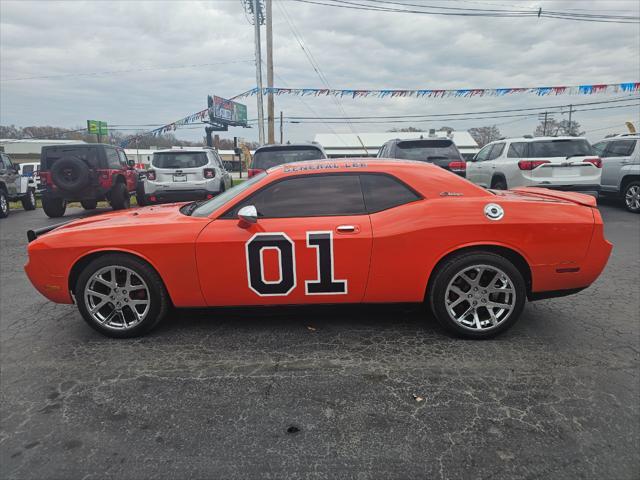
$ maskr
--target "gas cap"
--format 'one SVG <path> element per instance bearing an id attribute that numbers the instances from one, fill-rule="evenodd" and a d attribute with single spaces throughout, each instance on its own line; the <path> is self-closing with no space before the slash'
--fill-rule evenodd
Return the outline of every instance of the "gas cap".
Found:
<path id="1" fill-rule="evenodd" d="M 499 220 L 503 218 L 504 214 L 504 210 L 500 205 L 493 203 L 488 203 L 484 208 L 484 213 L 487 218 L 491 220 Z"/>

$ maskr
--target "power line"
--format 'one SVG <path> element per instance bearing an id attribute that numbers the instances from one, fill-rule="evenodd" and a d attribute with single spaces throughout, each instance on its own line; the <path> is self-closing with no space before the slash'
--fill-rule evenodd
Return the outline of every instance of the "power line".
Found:
<path id="1" fill-rule="evenodd" d="M 74 73 L 26 77 L 16 78 L 0 79 L 1 82 L 19 81 L 40 79 L 59 78 L 63 78 L 85 76 L 96 76 L 147 71 L 160 70 L 180 69 L 187 68 L 196 68 L 239 63 L 253 63 L 255 60 L 238 60 L 236 61 L 232 61 L 198 64 L 188 64 L 168 66 L 155 66 L 132 69 L 94 72 Z"/>
<path id="2" fill-rule="evenodd" d="M 345 0 L 292 0 L 298 2 L 326 6 L 359 10 L 398 13 L 404 13 L 446 16 L 510 18 L 518 17 L 527 18 L 549 18 L 587 22 L 618 23 L 623 24 L 630 23 L 635 24 L 640 23 L 640 17 L 620 15 L 576 13 L 567 11 L 543 10 L 540 6 L 536 11 L 528 10 L 481 9 L 473 8 L 448 7 L 420 4 L 412 4 L 387 0 L 360 0 L 361 3 Z"/>

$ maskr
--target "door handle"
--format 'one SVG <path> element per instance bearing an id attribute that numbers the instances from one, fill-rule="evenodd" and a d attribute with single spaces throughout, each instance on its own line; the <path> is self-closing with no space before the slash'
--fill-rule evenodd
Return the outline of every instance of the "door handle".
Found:
<path id="1" fill-rule="evenodd" d="M 336 228 L 336 229 L 338 233 L 357 233 L 359 230 L 357 226 L 355 225 L 341 225 Z"/>

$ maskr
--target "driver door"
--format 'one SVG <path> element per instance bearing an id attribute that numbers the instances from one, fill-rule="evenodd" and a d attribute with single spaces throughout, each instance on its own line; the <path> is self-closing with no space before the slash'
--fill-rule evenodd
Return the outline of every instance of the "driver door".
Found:
<path id="1" fill-rule="evenodd" d="M 0 175 L 2 175 L 9 196 L 13 197 L 17 194 L 18 190 L 18 184 L 19 176 L 16 171 L 14 166 L 7 154 L 2 153 L 0 161 Z"/>
<path id="2" fill-rule="evenodd" d="M 358 175 L 346 174 L 314 174 L 277 180 L 237 204 L 219 218 L 208 224 L 198 238 L 196 246 L 199 279 L 206 302 L 209 306 L 333 303 L 357 303 L 362 301 L 368 277 L 372 239 L 370 219 L 365 209 Z M 259 216 L 256 223 L 242 226 L 237 219 L 237 211 L 245 205 L 255 205 Z"/>

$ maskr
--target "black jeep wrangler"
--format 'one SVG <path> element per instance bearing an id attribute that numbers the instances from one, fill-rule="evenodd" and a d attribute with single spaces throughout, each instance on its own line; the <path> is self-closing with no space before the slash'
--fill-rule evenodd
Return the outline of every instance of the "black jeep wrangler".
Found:
<path id="1" fill-rule="evenodd" d="M 111 145 L 101 144 L 70 144 L 72 145 L 49 146 L 42 147 L 41 154 L 40 178 L 42 190 L 42 203 L 44 211 L 49 217 L 59 217 L 64 215 L 67 202 L 79 201 L 84 209 L 95 209 L 98 201 L 107 200 L 114 210 L 129 208 L 130 202 L 130 195 L 135 194 L 138 184 L 138 174 L 134 167 L 134 162 L 128 160 L 123 149 Z"/>

